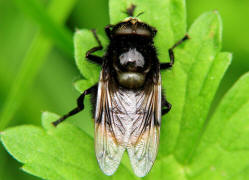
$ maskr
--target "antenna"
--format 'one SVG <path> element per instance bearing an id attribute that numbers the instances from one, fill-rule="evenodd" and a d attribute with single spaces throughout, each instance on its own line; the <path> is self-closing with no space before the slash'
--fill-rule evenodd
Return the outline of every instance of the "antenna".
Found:
<path id="1" fill-rule="evenodd" d="M 132 3 L 130 7 L 126 9 L 126 14 L 131 17 L 133 17 L 133 16 L 136 6 L 133 4 Z"/>
<path id="2" fill-rule="evenodd" d="M 145 13 L 144 12 L 143 10 L 142 12 L 141 12 L 135 16 L 136 18 Z"/>

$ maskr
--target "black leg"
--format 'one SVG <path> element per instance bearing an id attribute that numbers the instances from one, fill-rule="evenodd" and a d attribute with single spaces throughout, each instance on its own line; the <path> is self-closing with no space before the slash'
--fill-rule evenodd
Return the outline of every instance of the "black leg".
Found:
<path id="1" fill-rule="evenodd" d="M 109 39 L 112 39 L 111 32 L 111 28 L 114 26 L 112 25 L 107 25 L 105 28 L 105 32 Z"/>
<path id="2" fill-rule="evenodd" d="M 85 95 L 87 95 L 95 91 L 97 87 L 97 84 L 93 86 L 86 90 L 81 94 L 77 100 L 77 107 L 72 110 L 68 113 L 63 116 L 59 119 L 51 123 L 55 126 L 56 126 L 65 120 L 69 117 L 74 115 L 83 110 L 84 108 L 84 99 Z"/>
<path id="3" fill-rule="evenodd" d="M 162 110 L 161 111 L 162 115 L 163 115 L 169 112 L 172 106 L 166 99 L 164 95 L 162 95 Z"/>
<path id="4" fill-rule="evenodd" d="M 175 48 L 186 40 L 190 39 L 189 38 L 188 34 L 187 36 L 186 34 L 182 39 L 175 44 L 168 50 L 170 58 L 170 62 L 168 63 L 161 63 L 160 65 L 160 69 L 163 70 L 167 69 L 173 66 L 174 62 L 174 51 L 173 53 L 174 48 Z"/>
<path id="5" fill-rule="evenodd" d="M 86 56 L 85 57 L 89 60 L 97 64 L 102 65 L 103 60 L 102 57 L 96 56 L 97 55 L 92 55 L 92 53 L 97 52 L 95 51 L 102 50 L 103 48 L 103 47 L 96 33 L 96 30 L 93 29 L 92 31 L 95 38 L 98 44 L 98 46 L 94 47 L 86 52 Z"/>

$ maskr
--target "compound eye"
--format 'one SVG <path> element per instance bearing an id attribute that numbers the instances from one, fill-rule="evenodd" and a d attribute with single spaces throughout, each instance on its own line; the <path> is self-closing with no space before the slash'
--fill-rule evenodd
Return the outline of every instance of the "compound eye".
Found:
<path id="1" fill-rule="evenodd" d="M 122 27 L 118 29 L 115 33 L 115 34 L 122 35 L 128 34 L 132 34 L 132 29 L 129 27 L 123 27 L 122 29 Z"/>
<path id="2" fill-rule="evenodd" d="M 133 28 L 132 26 L 130 27 L 120 27 L 115 33 L 115 34 L 120 35 L 134 34 L 138 35 L 147 36 L 151 36 L 151 32 L 146 29 L 145 29 L 141 27 L 137 27 Z"/>
<path id="3" fill-rule="evenodd" d="M 143 28 L 137 28 L 136 30 L 136 34 L 146 36 L 151 36 L 151 35 L 150 31 L 147 30 Z"/>

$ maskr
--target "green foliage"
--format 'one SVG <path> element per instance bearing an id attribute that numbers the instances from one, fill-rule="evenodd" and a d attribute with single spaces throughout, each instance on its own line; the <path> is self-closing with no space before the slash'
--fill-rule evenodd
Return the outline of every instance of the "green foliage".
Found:
<path id="1" fill-rule="evenodd" d="M 51 50 L 53 45 L 50 39 L 44 34 L 42 30 L 39 30 L 35 36 L 29 50 L 26 55 L 22 63 L 20 70 L 17 75 L 13 85 L 9 94 L 8 95 L 7 99 L 1 114 L 0 123 L 0 130 L 4 129 L 8 124 L 16 110 L 18 109 L 19 105 L 23 99 L 23 95 L 25 95 L 25 93 L 29 88 L 40 69 L 46 59 L 46 57 Z M 59 11 L 57 8 L 59 7 L 54 4 L 58 4 L 58 0 L 54 0 L 50 5 L 48 10 L 53 20 L 59 23 L 64 22 L 66 18 L 69 14 L 72 8 L 75 3 L 75 0 L 69 1 L 65 0 L 64 2 L 60 1 L 61 6 Z M 25 3 L 21 3 L 27 8 L 25 10 L 33 9 L 33 4 L 36 4 L 35 1 L 29 0 L 31 1 L 25 1 Z M 39 16 L 43 17 L 42 13 L 39 14 L 39 10 L 36 16 Z M 55 35 L 57 30 L 52 29 Z M 40 20 L 44 23 L 46 20 Z M 38 9 L 39 9 L 39 5 L 36 5 Z M 60 30 L 61 33 L 64 30 Z"/>
<path id="2" fill-rule="evenodd" d="M 95 46 L 99 46 L 98 45 L 91 31 L 87 30 L 76 31 L 74 38 L 75 52 L 76 64 L 82 74 L 85 78 L 89 80 L 88 84 L 92 85 L 98 81 L 99 74 L 100 70 L 100 67 L 97 65 L 90 62 L 85 59 L 85 52 L 87 52 L 87 51 Z M 98 35 L 103 46 L 106 47 L 107 43 L 107 40 L 103 37 L 100 35 Z M 98 55 L 103 55 L 104 51 L 105 50 L 103 50 L 96 53 Z"/>
<path id="3" fill-rule="evenodd" d="M 68 12 L 70 12 L 76 1 L 75 0 L 71 1 L 69 1 L 66 3 L 60 0 L 55 0 L 51 2 L 49 10 L 47 12 L 45 9 L 42 5 L 40 1 L 34 0 L 24 0 L 26 1 L 19 0 L 15 0 L 16 5 L 24 12 L 32 18 L 37 23 L 38 23 L 44 33 L 50 37 L 56 45 L 69 55 L 72 56 L 73 54 L 73 48 L 72 35 L 70 31 L 62 26 L 61 22 L 65 21 L 68 15 Z M 53 17 L 51 18 L 50 16 L 52 13 Z M 58 8 L 60 11 L 60 13 L 58 13 Z"/>
<path id="4" fill-rule="evenodd" d="M 29 125 L 16 127 L 6 131 L 0 136 L 5 146 L 10 150 L 9 152 L 14 155 L 17 160 L 25 164 L 22 168 L 25 171 L 43 178 L 44 179 L 82 179 L 90 176 L 92 179 L 107 178 L 99 170 L 95 157 L 93 147 L 94 147 L 93 138 L 83 132 L 78 128 L 68 123 L 64 123 L 56 128 L 52 126 L 51 122 L 57 120 L 59 116 L 45 111 L 42 116 L 42 124 L 44 129 Z M 120 171 L 124 171 L 124 167 L 121 166 Z M 132 175 L 128 174 L 124 177 L 128 178 Z M 19 151 L 21 147 L 22 151 Z"/>
<path id="5" fill-rule="evenodd" d="M 181 180 L 188 179 L 248 179 L 249 153 L 248 149 L 249 125 L 249 74 L 244 75 L 228 92 L 210 117 L 208 115 L 212 101 L 222 78 L 231 61 L 231 55 L 221 51 L 221 31 L 222 27 L 220 17 L 217 12 L 208 12 L 199 17 L 191 27 L 188 33 L 191 39 L 175 50 L 176 58 L 175 65 L 171 70 L 162 73 L 163 85 L 169 100 L 173 105 L 172 110 L 162 118 L 161 138 L 160 142 L 159 155 L 152 170 L 144 179 L 177 179 Z M 42 117 L 43 128 L 26 125 L 8 129 L 1 134 L 1 141 L 10 154 L 23 164 L 24 171 L 45 179 L 90 179 L 109 178 L 100 171 L 95 158 L 93 138 L 77 127 L 67 122 L 63 123 L 56 128 L 52 127 L 50 123 L 59 117 L 54 114 L 46 112 Z M 138 8 L 135 13 L 145 12 L 140 19 L 158 28 L 158 35 L 154 42 L 159 52 L 160 61 L 168 61 L 167 49 L 184 36 L 186 29 L 185 0 L 146 1 L 120 1 L 110 0 L 110 14 L 111 24 L 126 18 L 122 12 L 132 3 L 136 4 Z M 75 83 L 76 89 L 82 91 L 97 82 L 100 69 L 95 65 L 88 62 L 84 57 L 84 52 L 98 44 L 89 30 L 81 30 L 76 33 L 74 38 L 76 63 L 82 75 L 86 78 Z M 112 178 L 117 179 L 132 179 L 136 178 L 125 161 Z M 104 46 L 108 43 L 105 37 L 100 38 Z M 91 113 L 87 112 L 89 116 L 81 121 L 89 119 Z M 159 13 L 158 7 L 163 11 Z M 90 120 L 84 123 L 92 123 Z M 90 99 L 86 99 L 88 104 Z"/>

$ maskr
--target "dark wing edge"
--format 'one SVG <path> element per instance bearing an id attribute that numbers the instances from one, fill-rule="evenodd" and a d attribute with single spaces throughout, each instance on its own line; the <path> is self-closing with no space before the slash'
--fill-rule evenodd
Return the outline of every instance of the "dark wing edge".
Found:
<path id="1" fill-rule="evenodd" d="M 157 155 L 159 142 L 160 133 L 161 115 L 161 78 L 159 74 L 158 83 L 153 85 L 154 86 L 151 91 L 146 103 L 146 107 L 147 115 L 143 119 L 143 127 L 136 133 L 141 135 L 138 137 L 131 135 L 130 138 L 130 144 L 127 148 L 128 153 L 131 163 L 133 169 L 135 173 L 138 177 L 143 177 L 148 174 L 153 165 Z M 136 139 L 136 143 L 134 143 L 134 139 Z"/>
<path id="2" fill-rule="evenodd" d="M 122 156 L 125 150 L 125 147 L 120 145 L 117 141 L 117 140 L 114 133 L 115 129 L 114 125 L 110 121 L 109 114 L 110 116 L 109 108 L 110 104 L 111 104 L 109 99 L 110 95 L 108 91 L 107 83 L 103 80 L 102 76 L 102 72 L 101 71 L 100 79 L 98 87 L 97 99 L 95 117 L 95 152 L 97 160 L 101 170 L 107 175 L 112 175 L 117 169 L 119 165 L 122 158 Z"/>

